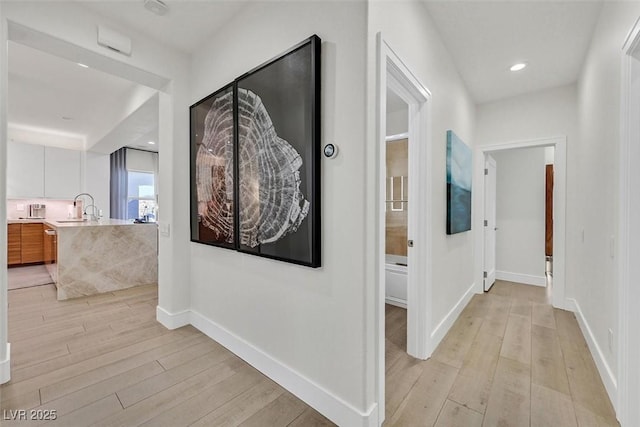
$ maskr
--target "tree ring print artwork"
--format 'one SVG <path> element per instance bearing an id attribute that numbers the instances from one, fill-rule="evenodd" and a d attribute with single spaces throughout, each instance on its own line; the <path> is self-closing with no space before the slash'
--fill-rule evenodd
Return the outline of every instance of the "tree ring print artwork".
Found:
<path id="1" fill-rule="evenodd" d="M 259 96 L 250 91 L 239 87 L 237 91 L 238 106 L 239 150 L 240 218 L 240 244 L 254 248 L 260 244 L 275 242 L 287 234 L 296 231 L 309 212 L 310 202 L 306 200 L 300 189 L 301 179 L 299 171 L 303 162 L 301 156 L 288 142 L 277 135 L 270 117 Z"/>
<path id="2" fill-rule="evenodd" d="M 245 74 L 223 88 L 195 104 L 191 108 L 191 241 L 235 249 L 242 252 L 313 267 L 320 267 L 320 38 L 313 36 L 283 54 Z"/>
<path id="3" fill-rule="evenodd" d="M 195 147 L 192 146 L 192 175 L 192 181 L 195 181 L 195 194 L 192 187 L 192 240 L 198 240 L 207 243 L 231 247 L 235 246 L 234 195 L 234 127 L 233 87 L 229 86 L 213 94 L 191 110 L 192 145 L 195 139 Z M 194 218 L 194 209 L 196 215 L 195 222 L 198 226 L 193 228 Z"/>

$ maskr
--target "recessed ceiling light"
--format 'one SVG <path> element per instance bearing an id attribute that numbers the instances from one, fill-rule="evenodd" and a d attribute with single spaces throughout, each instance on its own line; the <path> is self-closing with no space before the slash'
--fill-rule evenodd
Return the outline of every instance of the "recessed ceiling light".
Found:
<path id="1" fill-rule="evenodd" d="M 153 141 L 148 141 L 147 143 L 150 145 L 154 145 L 157 144 Z"/>
<path id="2" fill-rule="evenodd" d="M 162 1 L 160 0 L 145 0 L 144 5 L 145 8 L 155 14 L 161 16 L 165 15 L 167 13 L 168 9 L 167 5 Z"/>
<path id="3" fill-rule="evenodd" d="M 89 68 L 89 66 L 85 64 L 81 63 L 77 63 L 77 65 L 83 68 Z"/>
<path id="4" fill-rule="evenodd" d="M 517 63 L 510 67 L 510 70 L 516 72 L 514 71 L 519 71 L 524 69 L 529 64 L 525 63 Z"/>

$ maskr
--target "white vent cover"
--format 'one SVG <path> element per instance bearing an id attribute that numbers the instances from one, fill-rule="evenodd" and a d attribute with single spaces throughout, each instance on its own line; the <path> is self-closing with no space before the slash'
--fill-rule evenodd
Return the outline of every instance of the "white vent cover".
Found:
<path id="1" fill-rule="evenodd" d="M 98 25 L 98 34 L 97 38 L 98 44 L 123 54 L 130 56 L 132 51 L 132 46 L 130 38 L 102 25 Z"/>

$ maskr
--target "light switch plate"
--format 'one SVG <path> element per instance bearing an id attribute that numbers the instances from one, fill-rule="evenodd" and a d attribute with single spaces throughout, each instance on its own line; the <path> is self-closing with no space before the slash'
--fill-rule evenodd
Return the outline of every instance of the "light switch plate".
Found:
<path id="1" fill-rule="evenodd" d="M 17 204 L 16 206 L 16 210 L 19 211 L 24 211 L 24 204 Z"/>
<path id="2" fill-rule="evenodd" d="M 167 237 L 171 236 L 170 235 L 170 224 L 168 223 L 159 222 L 159 230 L 161 235 Z"/>

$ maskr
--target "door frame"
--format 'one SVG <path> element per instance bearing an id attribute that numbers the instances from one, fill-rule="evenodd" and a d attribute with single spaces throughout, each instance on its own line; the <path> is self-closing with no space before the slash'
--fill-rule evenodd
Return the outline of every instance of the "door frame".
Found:
<path id="1" fill-rule="evenodd" d="M 485 154 L 512 149 L 524 148 L 547 147 L 551 146 L 555 148 L 555 156 L 554 165 L 555 171 L 554 196 L 554 223 L 553 227 L 554 235 L 553 249 L 554 253 L 554 272 L 552 292 L 552 305 L 557 308 L 571 310 L 572 306 L 565 297 L 565 272 L 566 260 L 565 256 L 566 236 L 566 136 L 561 136 L 547 138 L 519 141 L 476 147 L 475 166 L 475 189 L 474 206 L 475 212 L 485 212 L 484 164 Z M 475 271 L 477 293 L 483 293 L 484 249 L 485 242 L 484 233 L 477 233 L 475 256 L 476 272 Z M 474 224 L 477 230 L 483 230 L 484 215 L 475 215 Z"/>
<path id="2" fill-rule="evenodd" d="M 640 368 L 637 363 L 629 363 L 638 360 L 640 353 L 640 339 L 629 326 L 637 323 L 640 318 L 637 307 L 640 302 L 640 291 L 637 286 L 632 286 L 632 282 L 636 285 L 640 274 L 640 265 L 631 261 L 640 258 L 640 232 L 638 221 L 640 214 L 640 198 L 634 185 L 640 177 L 640 172 L 634 167 L 640 160 L 640 128 L 637 124 L 636 114 L 640 111 L 640 17 L 627 36 L 622 49 L 621 107 L 621 132 L 619 158 L 619 179 L 618 264 L 618 328 L 617 359 L 618 370 L 617 375 L 616 399 L 613 399 L 618 419 L 622 425 L 638 425 L 640 421 L 640 408 L 635 404 L 640 398 Z M 635 87 L 632 82 L 637 81 Z"/>
<path id="3" fill-rule="evenodd" d="M 409 239 L 414 240 L 415 246 L 408 251 L 407 318 L 407 352 L 416 358 L 425 359 L 429 357 L 434 347 L 430 332 L 430 325 L 432 279 L 431 275 L 432 219 L 430 201 L 432 197 L 432 184 L 429 175 L 432 171 L 430 124 L 431 94 L 394 51 L 379 32 L 377 39 L 376 131 L 377 177 L 378 184 L 376 226 L 377 242 L 375 266 L 376 272 L 376 301 L 375 322 L 377 326 L 376 343 L 377 362 L 376 383 L 378 402 L 378 420 L 381 425 L 385 415 L 385 250 L 383 244 L 385 232 L 385 216 L 384 201 L 386 197 L 386 154 L 386 92 L 388 86 L 408 104 L 409 130 L 409 173 L 412 183 L 409 187 L 408 222 Z"/>

